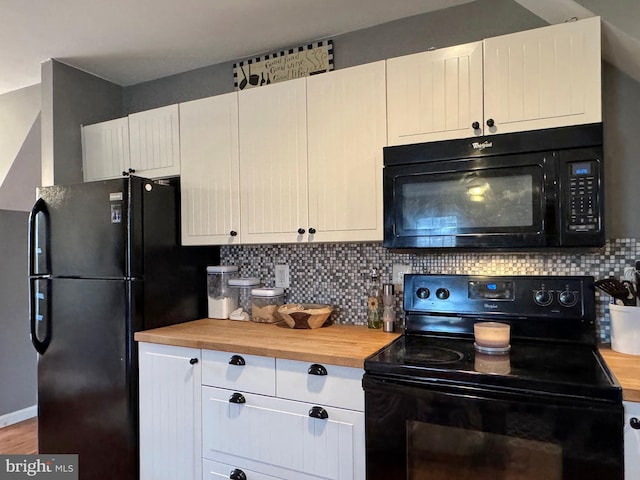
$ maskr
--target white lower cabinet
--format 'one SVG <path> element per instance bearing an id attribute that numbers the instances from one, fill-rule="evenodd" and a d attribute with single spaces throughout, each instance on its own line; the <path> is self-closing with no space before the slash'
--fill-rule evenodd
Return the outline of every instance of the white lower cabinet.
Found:
<path id="1" fill-rule="evenodd" d="M 140 384 L 140 480 L 204 480 L 222 478 L 254 480 L 271 479 L 314 480 L 365 480 L 364 394 L 361 384 L 363 369 L 279 359 L 270 357 L 145 343 L 139 343 Z"/>
<path id="2" fill-rule="evenodd" d="M 203 462 L 203 480 L 227 479 L 236 480 L 277 480 L 277 477 L 267 475 L 244 468 L 240 468 L 229 465 L 204 459 Z"/>
<path id="3" fill-rule="evenodd" d="M 251 469 L 279 478 L 304 480 L 315 478 L 348 480 L 364 478 L 364 454 L 361 459 L 355 457 L 354 452 L 364 452 L 364 413 L 325 406 L 210 387 L 203 387 L 202 393 L 203 411 L 203 457 L 233 465 L 240 463 Z"/>
<path id="4" fill-rule="evenodd" d="M 625 469 L 625 480 L 636 480 L 640 478 L 640 403 L 630 402 L 623 402 L 625 414 L 624 431 L 624 447 Z"/>
<path id="5" fill-rule="evenodd" d="M 141 480 L 200 480 L 201 475 L 201 364 L 199 360 L 201 351 L 197 349 L 155 344 L 139 343 L 139 368 L 140 476 Z"/>

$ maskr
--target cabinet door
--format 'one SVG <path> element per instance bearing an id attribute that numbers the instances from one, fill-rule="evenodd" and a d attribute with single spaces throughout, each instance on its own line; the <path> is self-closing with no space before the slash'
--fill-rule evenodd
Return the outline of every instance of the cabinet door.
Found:
<path id="1" fill-rule="evenodd" d="M 485 122 L 492 118 L 496 125 L 488 129 L 488 133 L 502 133 L 598 122 L 602 121 L 601 108 L 601 72 L 600 21 L 599 16 L 579 21 L 560 24 L 484 40 Z"/>
<path id="2" fill-rule="evenodd" d="M 203 480 L 218 480 L 223 479 L 227 480 L 233 477 L 231 476 L 235 474 L 235 478 L 245 478 L 248 480 L 279 480 L 275 477 L 246 469 L 247 468 L 242 468 L 242 463 L 229 465 L 211 461 L 209 460 L 203 460 Z"/>
<path id="3" fill-rule="evenodd" d="M 242 184 L 241 199 L 241 239 L 243 243 L 300 242 L 306 237 L 297 233 L 299 229 L 307 230 L 308 216 L 306 90 L 303 78 L 239 92 L 240 171 Z"/>
<path id="4" fill-rule="evenodd" d="M 387 81 L 388 135 L 389 145 L 398 145 L 468 137 L 482 134 L 482 129 L 474 129 L 472 123 L 478 122 L 482 128 L 483 116 L 482 41 L 394 58 L 387 60 Z"/>
<path id="5" fill-rule="evenodd" d="M 374 63 L 310 77 L 307 82 L 308 154 L 309 184 L 309 241 L 381 241 L 383 236 L 382 203 L 382 150 L 386 142 L 385 61 Z"/>
<path id="6" fill-rule="evenodd" d="M 200 350 L 190 348 L 140 343 L 139 348 L 140 422 L 140 480 L 200 480 L 201 474 L 201 371 L 199 362 L 191 364 L 191 359 L 199 359 Z"/>
<path id="7" fill-rule="evenodd" d="M 176 176 L 180 174 L 179 118 L 177 104 L 129 115 L 129 128 L 131 168 L 135 171 L 135 175 L 150 178 L 158 178 L 170 176 Z"/>
<path id="8" fill-rule="evenodd" d="M 182 245 L 220 244 L 224 245 L 239 243 L 240 219 L 239 167 L 238 136 L 238 111 L 237 94 L 235 92 L 180 104 L 181 195 L 182 221 Z"/>
<path id="9" fill-rule="evenodd" d="M 624 402 L 625 415 L 624 432 L 624 453 L 625 475 L 625 480 L 640 479 L 640 429 L 638 429 L 638 423 L 640 420 L 640 403 L 628 402 Z M 632 422 L 633 418 L 636 420 Z"/>
<path id="10" fill-rule="evenodd" d="M 365 478 L 364 429 L 364 413 L 252 394 L 243 393 L 244 403 L 232 403 L 229 396 L 237 392 L 203 386 L 203 454 L 204 458 L 233 465 L 235 459 L 242 458 L 247 468 L 281 478 L 298 479 L 315 478 L 351 480 Z M 326 414 L 327 418 L 313 418 L 309 412 L 314 406 L 319 413 L 321 407 Z"/>
<path id="11" fill-rule="evenodd" d="M 81 130 L 82 138 L 83 164 L 83 178 L 85 182 L 121 177 L 123 172 L 129 168 L 129 132 L 128 119 L 126 117 L 91 125 L 83 126 Z"/>

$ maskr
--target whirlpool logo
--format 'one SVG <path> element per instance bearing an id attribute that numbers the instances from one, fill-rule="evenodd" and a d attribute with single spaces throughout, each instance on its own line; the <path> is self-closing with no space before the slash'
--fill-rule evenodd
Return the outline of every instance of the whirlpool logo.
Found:
<path id="1" fill-rule="evenodd" d="M 489 310 L 493 309 L 497 309 L 498 307 L 498 305 L 493 303 L 484 303 L 483 305 L 485 309 L 489 309 Z"/>
<path id="2" fill-rule="evenodd" d="M 42 455 L 0 455 L 0 480 L 12 480 L 37 478 L 45 478 L 48 480 L 78 480 L 78 456 L 65 454 L 52 456 Z"/>
<path id="3" fill-rule="evenodd" d="M 493 147 L 493 143 L 489 141 L 485 141 L 481 143 L 479 142 L 472 142 L 472 147 L 476 150 L 482 151 L 486 148 L 491 148 Z"/>

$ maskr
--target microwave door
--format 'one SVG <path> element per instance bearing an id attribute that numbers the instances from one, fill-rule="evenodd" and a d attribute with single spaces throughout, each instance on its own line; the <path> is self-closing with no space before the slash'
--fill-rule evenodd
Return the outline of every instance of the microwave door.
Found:
<path id="1" fill-rule="evenodd" d="M 491 168 L 452 172 L 434 172 L 396 176 L 394 185 L 395 201 L 395 238 L 406 239 L 407 247 L 480 247 L 503 246 L 507 242 L 511 247 L 530 246 L 538 242 L 544 227 L 544 189 L 542 168 L 536 164 L 509 168 Z"/>

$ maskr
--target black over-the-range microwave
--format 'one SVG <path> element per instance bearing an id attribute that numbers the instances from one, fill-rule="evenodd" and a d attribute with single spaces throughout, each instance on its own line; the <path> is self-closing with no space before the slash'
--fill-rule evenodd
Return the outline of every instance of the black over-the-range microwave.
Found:
<path id="1" fill-rule="evenodd" d="M 514 249 L 557 247 L 600 247 L 604 245 L 603 144 L 602 123 L 471 138 L 389 147 L 384 148 L 383 192 L 384 196 L 384 247 L 398 249 L 423 248 Z"/>

